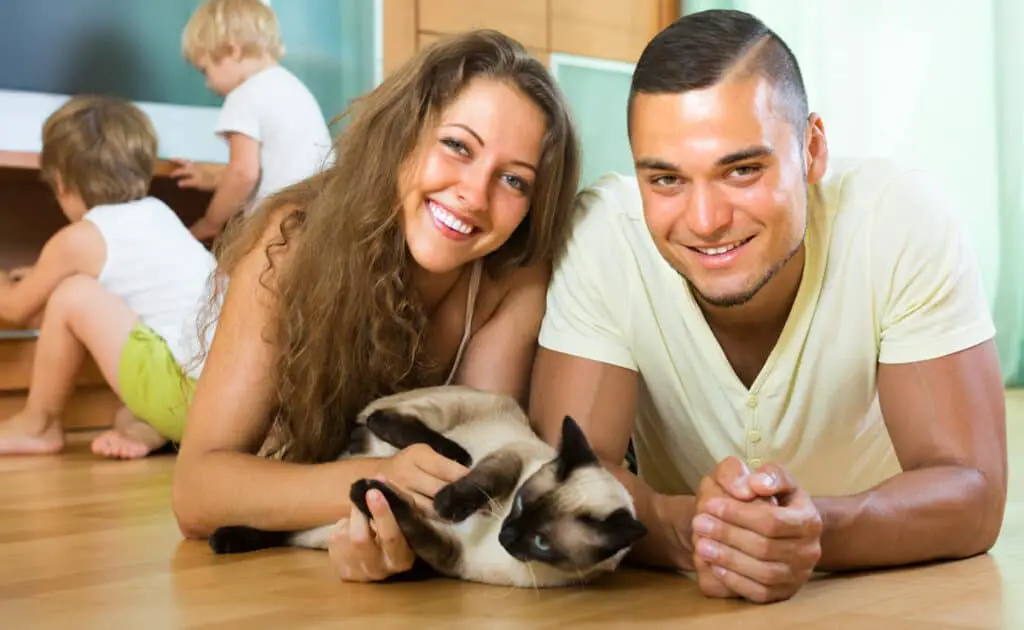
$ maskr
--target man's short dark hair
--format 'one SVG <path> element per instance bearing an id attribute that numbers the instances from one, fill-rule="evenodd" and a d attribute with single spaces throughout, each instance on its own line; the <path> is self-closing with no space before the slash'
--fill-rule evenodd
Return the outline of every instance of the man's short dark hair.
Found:
<path id="1" fill-rule="evenodd" d="M 781 113 L 801 135 L 809 115 L 806 93 L 798 63 L 792 52 L 779 36 L 753 15 L 735 10 L 709 10 L 681 17 L 653 38 L 640 56 L 633 74 L 628 103 L 628 119 L 631 130 L 633 103 L 636 94 L 676 94 L 710 87 L 729 77 L 742 78 L 753 75 L 765 77 L 775 89 L 776 105 L 782 108 Z"/>

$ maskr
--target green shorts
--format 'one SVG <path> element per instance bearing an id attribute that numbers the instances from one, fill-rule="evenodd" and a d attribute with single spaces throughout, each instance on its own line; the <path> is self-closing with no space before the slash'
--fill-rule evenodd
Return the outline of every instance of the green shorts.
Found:
<path id="1" fill-rule="evenodd" d="M 180 442 L 183 434 L 188 411 L 195 388 L 195 380 L 187 376 L 172 354 L 166 342 L 156 332 L 140 321 L 132 328 L 124 347 L 118 369 L 118 382 L 121 400 L 134 415 L 152 426 L 163 436 L 174 442 Z"/>

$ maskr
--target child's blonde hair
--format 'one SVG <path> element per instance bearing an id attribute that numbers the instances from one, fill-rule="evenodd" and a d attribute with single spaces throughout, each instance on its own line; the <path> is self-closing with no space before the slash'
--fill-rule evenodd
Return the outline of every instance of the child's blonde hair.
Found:
<path id="1" fill-rule="evenodd" d="M 156 165 L 159 144 L 155 130 L 147 115 L 128 101 L 104 96 L 77 96 L 70 99 L 48 117 L 43 126 L 40 162 L 41 177 L 56 192 L 58 174 L 65 192 L 79 195 L 87 208 L 107 204 L 122 203 L 139 199 L 147 195 Z"/>
<path id="2" fill-rule="evenodd" d="M 232 45 L 239 46 L 242 57 L 268 55 L 275 60 L 280 60 L 284 53 L 284 47 L 280 37 L 278 21 L 275 12 L 261 0 L 208 0 L 196 10 L 187 23 L 182 34 L 182 53 L 191 64 L 198 65 L 206 57 L 215 62 L 227 54 Z"/>

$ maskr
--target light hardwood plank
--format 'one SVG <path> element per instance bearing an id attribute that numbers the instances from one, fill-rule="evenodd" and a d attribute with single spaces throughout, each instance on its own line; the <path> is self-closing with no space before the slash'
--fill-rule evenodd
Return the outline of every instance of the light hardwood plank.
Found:
<path id="1" fill-rule="evenodd" d="M 204 630 L 355 627 L 437 629 L 603 628 L 631 627 L 699 630 L 741 627 L 747 630 L 786 628 L 933 630 L 1024 627 L 1024 601 L 1017 595 L 1024 587 L 1024 410 L 1024 392 L 1011 392 L 1008 396 L 1011 466 L 1009 506 L 1001 538 L 991 553 L 959 562 L 820 578 L 811 582 L 792 600 L 768 606 L 704 599 L 689 578 L 671 574 L 626 570 L 588 587 L 535 592 L 439 580 L 420 584 L 350 585 L 334 579 L 323 553 L 304 550 L 276 550 L 231 557 L 214 557 L 203 541 L 182 541 L 169 508 L 173 455 L 132 462 L 105 461 L 88 454 L 89 433 L 74 434 L 69 452 L 57 457 L 3 457 L 0 466 L 0 627 L 38 630 L 110 628 L 200 628 Z"/>

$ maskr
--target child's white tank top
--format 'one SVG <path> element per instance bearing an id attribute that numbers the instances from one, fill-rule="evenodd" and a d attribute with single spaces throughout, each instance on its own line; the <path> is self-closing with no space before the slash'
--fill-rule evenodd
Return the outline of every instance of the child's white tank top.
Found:
<path id="1" fill-rule="evenodd" d="M 131 202 L 97 206 L 89 210 L 83 218 L 97 227 L 106 244 L 106 260 L 98 279 L 103 287 L 122 298 L 141 320 L 165 340 L 171 352 L 180 365 L 188 365 L 196 351 L 196 322 L 200 309 L 209 295 L 207 282 L 215 267 L 215 257 L 193 237 L 177 215 L 162 201 L 151 196 Z M 201 365 L 190 371 L 190 376 L 197 377 Z"/>

